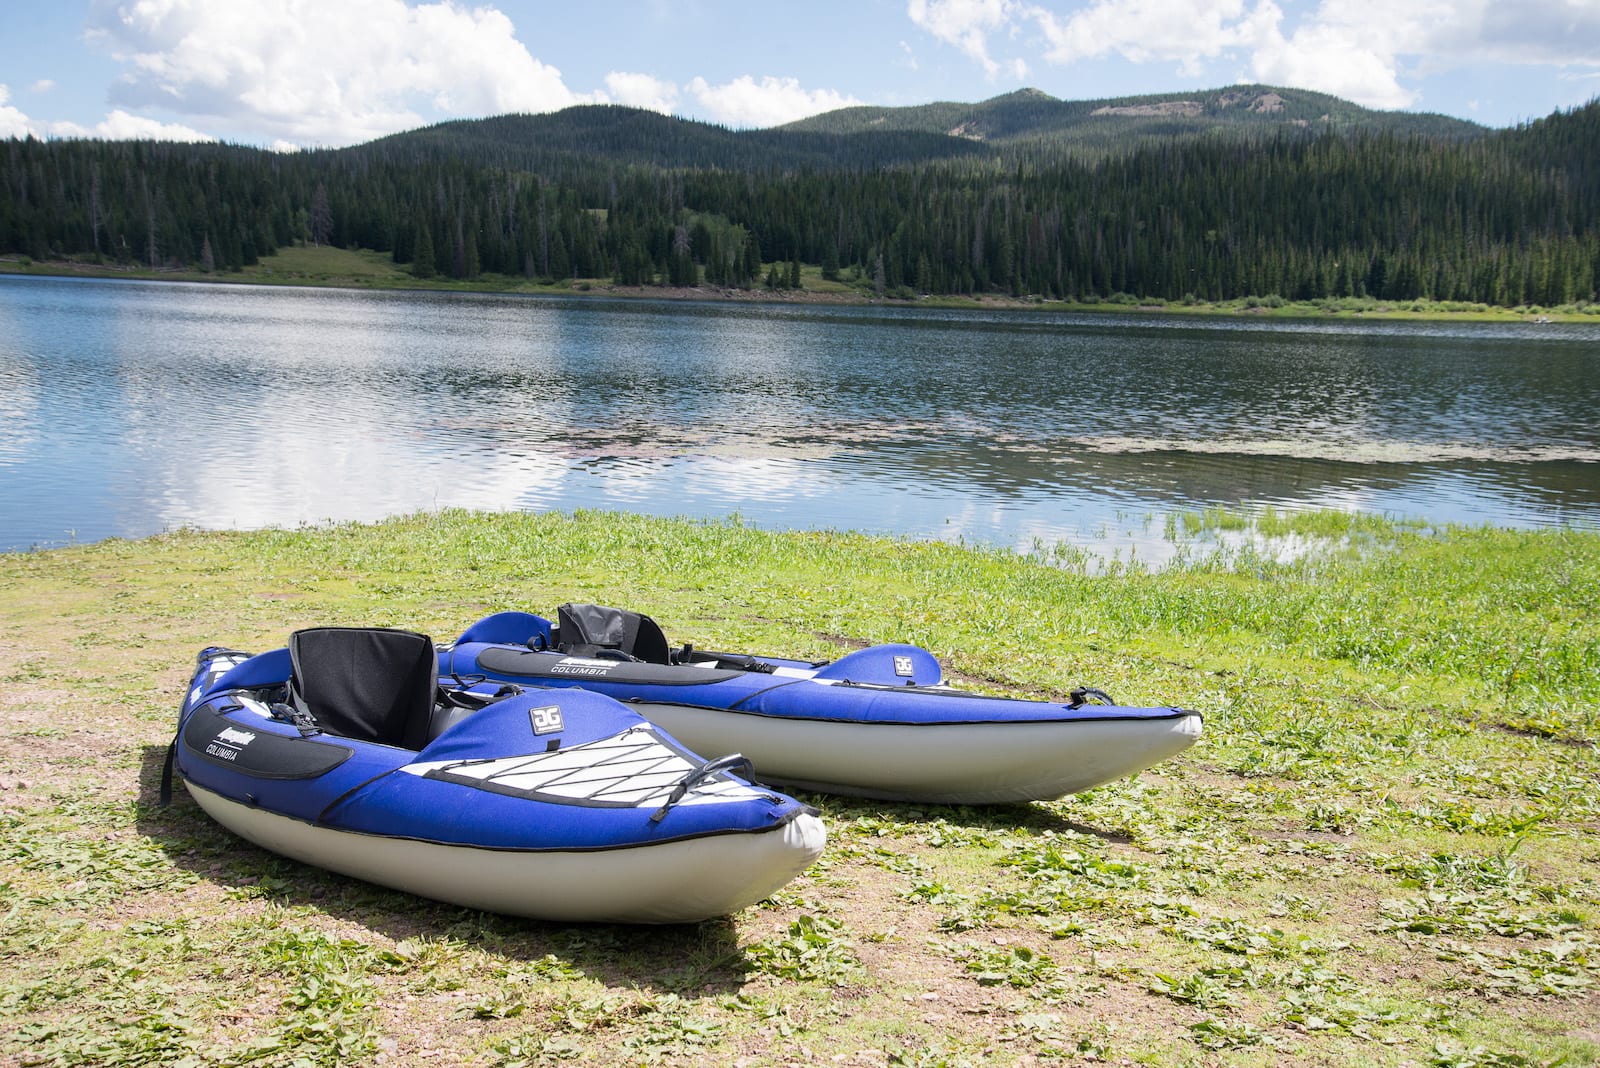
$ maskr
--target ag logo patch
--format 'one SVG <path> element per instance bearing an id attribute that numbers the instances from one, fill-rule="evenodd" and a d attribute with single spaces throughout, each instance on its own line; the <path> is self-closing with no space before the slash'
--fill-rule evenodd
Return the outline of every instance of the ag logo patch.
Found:
<path id="1" fill-rule="evenodd" d="M 541 735 L 559 732 L 564 729 L 564 722 L 560 706 L 547 706 L 530 710 L 530 718 L 535 735 Z"/>
<path id="2" fill-rule="evenodd" d="M 913 661 L 910 656 L 898 655 L 894 657 L 894 663 L 895 673 L 897 677 L 913 677 L 914 673 Z"/>

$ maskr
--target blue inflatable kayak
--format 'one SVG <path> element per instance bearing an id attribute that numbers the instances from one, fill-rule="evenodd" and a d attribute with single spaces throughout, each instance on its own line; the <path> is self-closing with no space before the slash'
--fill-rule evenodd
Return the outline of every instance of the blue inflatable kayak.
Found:
<path id="1" fill-rule="evenodd" d="M 202 809 L 230 830 L 267 849 L 306 863 L 433 899 L 490 911 L 552 920 L 659 923 L 695 921 L 729 913 L 765 898 L 806 868 L 824 848 L 825 832 L 813 809 L 735 774 L 743 759 L 704 760 L 629 709 L 598 693 L 499 686 L 439 687 L 434 647 L 428 637 L 403 631 L 323 628 L 294 633 L 288 648 L 255 656 L 214 648 L 203 651 L 182 709 L 169 764 Z"/>
<path id="2" fill-rule="evenodd" d="M 619 699 L 695 751 L 738 751 L 748 758 L 760 780 L 820 792 L 918 802 L 984 804 L 1053 799 L 1138 772 L 1189 748 L 1202 732 L 1200 714 L 1176 707 L 1118 707 L 1097 690 L 1079 690 L 1067 704 L 976 695 L 947 685 L 936 657 L 910 645 L 876 645 L 827 663 L 671 647 L 655 622 L 637 613 L 591 605 L 563 605 L 555 623 L 528 612 L 504 612 L 483 618 L 438 654 L 443 677 L 501 679 L 531 686 L 587 689 Z"/>

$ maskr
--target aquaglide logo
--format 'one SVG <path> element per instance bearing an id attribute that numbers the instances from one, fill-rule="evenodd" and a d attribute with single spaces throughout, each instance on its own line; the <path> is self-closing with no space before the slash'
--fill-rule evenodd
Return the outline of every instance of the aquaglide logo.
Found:
<path id="1" fill-rule="evenodd" d="M 236 761 L 243 748 L 251 743 L 257 737 L 254 732 L 238 729 L 230 726 L 223 729 L 208 743 L 205 750 L 207 755 L 221 760 Z"/>

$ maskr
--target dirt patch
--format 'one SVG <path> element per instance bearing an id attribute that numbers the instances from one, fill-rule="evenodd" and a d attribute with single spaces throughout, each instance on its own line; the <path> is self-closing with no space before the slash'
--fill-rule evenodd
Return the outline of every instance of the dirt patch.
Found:
<path id="1" fill-rule="evenodd" d="M 1105 106 L 1094 110 L 1091 114 L 1096 116 L 1107 115 L 1132 116 L 1172 116 L 1195 117 L 1204 113 L 1204 105 L 1198 101 L 1188 100 L 1177 100 L 1135 105 L 1115 106 Z"/>
<path id="2" fill-rule="evenodd" d="M 1499 722 L 1492 722 L 1487 724 L 1491 729 L 1520 737 L 1533 738 L 1577 749 L 1596 749 L 1595 743 L 1586 739 L 1572 737 L 1546 730 Z"/>

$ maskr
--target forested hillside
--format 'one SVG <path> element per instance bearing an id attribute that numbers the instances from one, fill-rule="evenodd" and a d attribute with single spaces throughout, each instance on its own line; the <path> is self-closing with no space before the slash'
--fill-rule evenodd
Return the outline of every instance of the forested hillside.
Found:
<path id="1" fill-rule="evenodd" d="M 621 106 L 589 105 L 541 115 L 505 115 L 485 119 L 454 121 L 387 137 L 349 151 L 402 164 L 466 158 L 478 165 L 529 171 L 557 179 L 583 173 L 597 163 L 680 169 L 762 170 L 807 168 L 820 169 L 860 169 L 920 163 L 956 157 L 992 154 L 987 148 L 940 131 L 907 129 L 854 131 L 733 130 Z"/>
<path id="2" fill-rule="evenodd" d="M 853 107 L 790 123 L 784 131 L 840 134 L 879 131 L 942 133 L 984 143 L 1002 151 L 1049 148 L 1082 158 L 1119 153 L 1157 140 L 1209 136 L 1257 139 L 1291 127 L 1316 131 L 1356 129 L 1442 137 L 1471 138 L 1488 132 L 1475 124 L 1435 114 L 1373 111 L 1324 93 L 1257 85 L 1240 85 L 1217 90 L 1068 102 L 1028 88 L 975 104 L 945 102 L 911 107 Z"/>
<path id="3" fill-rule="evenodd" d="M 1369 297 L 1553 305 L 1594 298 L 1600 255 L 1600 101 L 1511 130 L 1490 131 L 1430 115 L 1366 124 L 1358 108 L 1304 93 L 1293 106 L 1328 118 L 1308 120 L 1277 92 L 1249 86 L 1249 94 L 1222 105 L 1223 91 L 1195 96 L 1195 108 L 1142 111 L 1161 99 L 1075 105 L 1024 92 L 978 105 L 936 105 L 862 119 L 854 108 L 794 129 L 737 132 L 614 106 L 444 124 L 349 149 L 283 154 L 234 146 L 92 141 L 0 141 L 0 253 L 227 272 L 296 242 L 386 251 L 420 277 L 472 278 L 484 274 L 607 279 L 628 284 L 790 285 L 804 262 L 883 294 L 986 293 L 1063 298 Z M 1074 132 L 1103 109 L 1125 135 L 1090 152 Z"/>

